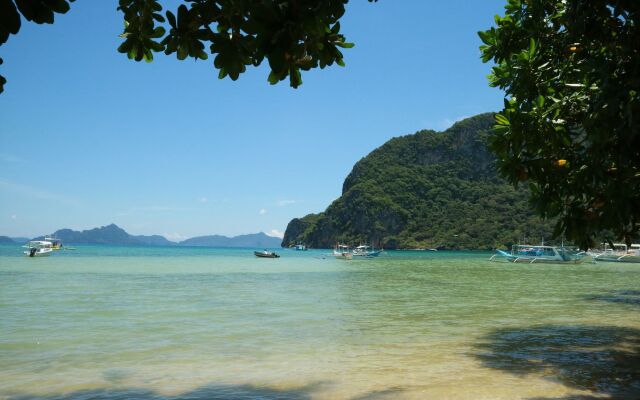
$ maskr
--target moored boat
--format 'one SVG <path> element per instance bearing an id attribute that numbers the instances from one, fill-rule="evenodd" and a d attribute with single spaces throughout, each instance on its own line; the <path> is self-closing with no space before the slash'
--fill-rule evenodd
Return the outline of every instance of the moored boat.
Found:
<path id="1" fill-rule="evenodd" d="M 565 264 L 578 264 L 593 261 L 592 257 L 585 252 L 578 252 L 571 248 L 562 246 L 530 245 L 513 245 L 510 253 L 502 250 L 497 250 L 498 254 L 493 255 L 489 261 L 497 261 L 499 260 L 516 263 L 542 263 Z"/>
<path id="2" fill-rule="evenodd" d="M 354 248 L 352 254 L 357 257 L 376 257 L 380 255 L 382 251 L 383 250 L 376 250 L 369 246 L 365 245 L 361 245 Z"/>
<path id="3" fill-rule="evenodd" d="M 52 243 L 49 241 L 31 241 L 21 247 L 28 248 L 22 253 L 29 257 L 38 257 L 49 256 L 53 252 Z"/>
<path id="4" fill-rule="evenodd" d="M 351 259 L 353 258 L 353 254 L 349 247 L 349 246 L 341 244 L 337 244 L 334 249 L 333 254 L 334 257 L 338 259 Z"/>
<path id="5" fill-rule="evenodd" d="M 607 244 L 604 245 L 604 249 L 592 251 L 589 253 L 595 261 L 611 262 L 640 263 L 640 244 L 633 244 L 628 248 L 626 244 L 614 243 L 612 248 Z"/>
<path id="6" fill-rule="evenodd" d="M 295 245 L 294 248 L 297 251 L 307 251 L 308 249 L 305 244 L 299 243 Z"/>
<path id="7" fill-rule="evenodd" d="M 276 253 L 274 252 L 270 252 L 266 250 L 262 251 L 254 251 L 254 255 L 257 257 L 262 258 L 277 258 L 281 257 Z"/>

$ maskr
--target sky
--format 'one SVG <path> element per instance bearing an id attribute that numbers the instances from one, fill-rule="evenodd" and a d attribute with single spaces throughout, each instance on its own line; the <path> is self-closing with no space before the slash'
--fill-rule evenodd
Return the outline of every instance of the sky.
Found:
<path id="1" fill-rule="evenodd" d="M 82 230 L 114 223 L 132 234 L 161 234 L 172 240 L 210 234 L 234 235 L 261 232 L 280 237 L 291 219 L 322 211 L 341 194 L 342 183 L 356 162 L 391 138 L 426 129 L 443 130 L 458 120 L 478 113 L 501 110 L 503 93 L 487 84 L 491 65 L 481 63 L 477 31 L 491 27 L 494 15 L 502 13 L 505 0 L 379 1 L 351 0 L 341 21 L 342 33 L 357 46 L 344 50 L 346 67 L 335 66 L 303 73 L 303 86 L 293 90 L 286 81 L 273 86 L 267 82 L 268 64 L 249 70 L 236 81 L 218 79 L 211 58 L 206 61 L 180 60 L 157 53 L 152 63 L 137 63 L 117 52 L 124 21 L 115 1 L 84 1 L 74 2 L 66 15 L 57 15 L 54 25 L 23 23 L 21 31 L 0 48 L 0 72 L 8 81 L 0 98 L 0 235 L 32 237 L 64 228 Z M 176 0 L 162 2 L 176 8 Z"/>

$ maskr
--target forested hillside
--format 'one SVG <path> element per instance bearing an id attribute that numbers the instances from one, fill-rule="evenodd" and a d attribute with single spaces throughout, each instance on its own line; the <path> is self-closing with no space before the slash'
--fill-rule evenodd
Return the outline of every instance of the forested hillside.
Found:
<path id="1" fill-rule="evenodd" d="M 294 219 L 288 225 L 283 242 L 284 247 L 301 241 L 312 247 L 331 247 L 338 241 L 351 244 L 370 243 L 387 248 L 449 248 L 486 249 L 506 246 L 526 237 L 536 242 L 551 236 L 553 224 L 537 218 L 529 207 L 526 190 L 514 188 L 498 177 L 494 165 L 494 157 L 485 147 L 493 120 L 492 114 L 487 113 L 460 121 L 444 132 L 427 130 L 392 139 L 359 161 L 344 181 L 342 195 L 322 213 Z"/>

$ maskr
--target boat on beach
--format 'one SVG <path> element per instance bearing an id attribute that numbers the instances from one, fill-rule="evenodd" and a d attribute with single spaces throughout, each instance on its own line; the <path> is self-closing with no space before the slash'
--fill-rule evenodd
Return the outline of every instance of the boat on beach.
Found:
<path id="1" fill-rule="evenodd" d="M 493 255 L 489 261 L 504 261 L 516 263 L 531 263 L 574 264 L 580 264 L 586 262 L 590 262 L 594 259 L 585 252 L 579 252 L 571 248 L 562 246 L 532 245 L 513 245 L 510 253 L 502 250 L 497 250 L 497 254 Z"/>
<path id="2" fill-rule="evenodd" d="M 628 247 L 626 244 L 618 243 L 614 243 L 612 249 L 608 244 L 604 244 L 604 248 L 600 250 L 596 250 L 589 252 L 595 261 L 612 262 L 635 263 L 640 263 L 640 244 L 632 244 Z"/>
<path id="3" fill-rule="evenodd" d="M 281 257 L 276 253 L 274 252 L 270 252 L 266 250 L 262 251 L 254 251 L 254 255 L 257 257 L 262 258 L 277 258 Z"/>
<path id="4" fill-rule="evenodd" d="M 52 255 L 50 254 L 54 251 L 52 242 L 48 241 L 39 241 L 33 240 L 35 241 L 30 241 L 26 244 L 22 246 L 28 249 L 22 253 L 29 257 L 42 257 Z"/>

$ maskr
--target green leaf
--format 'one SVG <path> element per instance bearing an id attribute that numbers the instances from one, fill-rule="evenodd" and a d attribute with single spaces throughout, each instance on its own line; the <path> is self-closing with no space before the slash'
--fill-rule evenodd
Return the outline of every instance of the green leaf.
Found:
<path id="1" fill-rule="evenodd" d="M 273 85 L 277 84 L 280 80 L 277 76 L 273 71 L 271 71 L 268 77 L 268 82 L 272 85 Z"/>
<path id="2" fill-rule="evenodd" d="M 529 59 L 533 59 L 535 55 L 536 49 L 536 43 L 534 39 L 532 38 L 530 38 L 529 51 L 528 50 Z"/>
<path id="3" fill-rule="evenodd" d="M 5 30 L 6 34 L 3 38 L 0 34 L 0 44 L 4 43 L 8 38 L 9 34 L 17 34 L 21 26 L 20 16 L 15 6 L 12 1 L 2 0 L 0 3 L 0 32 Z"/>
<path id="4" fill-rule="evenodd" d="M 167 19 L 169 23 L 172 28 L 177 29 L 177 23 L 175 15 L 170 11 L 167 11 L 166 14 Z"/>
<path id="5" fill-rule="evenodd" d="M 510 121 L 502 114 L 501 113 L 497 113 L 496 115 L 495 113 L 495 119 L 497 124 L 506 126 L 510 125 Z"/>
<path id="6" fill-rule="evenodd" d="M 335 45 L 342 48 L 352 48 L 356 45 L 354 43 L 342 42 L 336 42 Z"/>
<path id="7" fill-rule="evenodd" d="M 166 31 L 163 27 L 160 26 L 155 28 L 150 36 L 152 38 L 159 38 L 165 35 Z"/>

